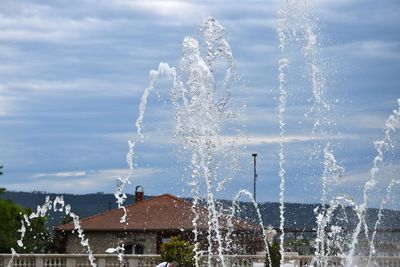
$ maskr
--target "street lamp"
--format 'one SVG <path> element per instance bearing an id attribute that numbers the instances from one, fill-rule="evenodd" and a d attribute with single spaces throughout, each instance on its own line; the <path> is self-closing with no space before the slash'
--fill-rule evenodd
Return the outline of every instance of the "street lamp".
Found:
<path id="1" fill-rule="evenodd" d="M 254 153 L 252 155 L 254 159 L 254 188 L 253 193 L 254 201 L 256 201 L 256 180 L 257 176 L 256 167 L 256 159 L 257 155 L 258 154 Z"/>

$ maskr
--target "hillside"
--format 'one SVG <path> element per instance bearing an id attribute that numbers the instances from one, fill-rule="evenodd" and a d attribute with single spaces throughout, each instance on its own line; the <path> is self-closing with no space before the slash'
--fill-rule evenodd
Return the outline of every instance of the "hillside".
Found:
<path id="1" fill-rule="evenodd" d="M 64 198 L 65 203 L 71 206 L 73 212 L 83 218 L 109 210 L 117 208 L 114 195 L 112 194 L 95 193 L 95 194 L 76 195 L 72 194 L 62 194 Z M 47 196 L 49 196 L 53 199 L 61 194 L 46 193 L 44 192 L 20 192 L 6 191 L 0 198 L 9 199 L 22 206 L 36 211 L 38 205 L 43 205 Z M 47 223 L 50 229 L 62 223 L 64 215 L 56 212 L 50 212 Z M 126 203 L 133 203 L 133 195 L 127 195 L 128 197 Z"/>
<path id="2" fill-rule="evenodd" d="M 63 194 L 64 198 L 66 204 L 70 204 L 73 212 L 77 214 L 82 218 L 103 212 L 108 210 L 117 208 L 114 195 L 110 194 L 97 193 L 95 194 L 76 195 L 70 194 Z M 286 203 L 285 208 L 285 228 L 316 228 L 314 209 L 319 205 L 315 204 Z M 54 199 L 57 194 L 41 192 L 6 192 L 0 197 L 4 199 L 9 199 L 18 204 L 36 211 L 37 206 L 43 204 L 47 195 Z M 259 203 L 259 207 L 263 222 L 265 226 L 270 224 L 275 227 L 279 227 L 279 203 L 273 203 L 268 202 L 264 203 Z M 383 210 L 384 218 L 380 227 L 383 228 L 395 228 L 400 229 L 400 211 Z M 239 202 L 240 210 L 238 216 L 255 222 L 259 221 L 252 203 L 246 202 Z M 338 216 L 338 218 L 346 218 L 344 223 L 342 219 L 341 225 L 346 225 L 349 227 L 354 227 L 354 223 L 358 221 L 354 213 L 350 208 L 340 210 L 343 216 Z M 61 224 L 63 217 L 61 213 L 49 212 L 48 224 L 49 228 Z M 368 209 L 366 220 L 369 226 L 372 227 L 377 219 L 378 209 Z M 224 200 L 219 202 L 220 206 L 227 211 L 232 202 Z M 130 204 L 134 203 L 133 195 L 127 195 L 128 197 L 125 203 Z"/>

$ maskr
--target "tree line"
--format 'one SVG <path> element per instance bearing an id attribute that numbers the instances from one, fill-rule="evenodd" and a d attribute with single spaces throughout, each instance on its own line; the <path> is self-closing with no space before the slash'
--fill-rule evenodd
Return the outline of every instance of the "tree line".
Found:
<path id="1" fill-rule="evenodd" d="M 29 216 L 32 212 L 32 210 L 27 208 L 22 207 L 14 203 L 10 200 L 1 199 L 1 195 L 6 191 L 5 188 L 0 188 L 0 253 L 10 253 L 12 247 L 18 253 L 41 253 L 58 252 L 58 236 L 46 227 L 46 217 L 41 217 L 30 220 L 30 226 L 26 226 L 26 229 L 22 247 L 18 245 L 17 240 L 21 240 L 21 232 L 19 232 L 22 224 L 23 216 L 25 215 Z"/>

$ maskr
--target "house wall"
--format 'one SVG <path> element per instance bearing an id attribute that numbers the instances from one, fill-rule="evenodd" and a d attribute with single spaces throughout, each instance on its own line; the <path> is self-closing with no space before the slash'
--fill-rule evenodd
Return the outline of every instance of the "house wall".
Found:
<path id="1" fill-rule="evenodd" d="M 89 244 L 94 254 L 103 254 L 109 248 L 116 248 L 121 243 L 125 244 L 125 248 L 130 245 L 141 245 L 144 249 L 144 254 L 159 254 L 159 247 L 163 241 L 168 239 L 173 236 L 179 236 L 185 240 L 193 242 L 192 231 L 184 232 L 167 232 L 163 233 L 147 232 L 101 232 L 85 232 L 85 238 L 89 238 Z M 246 255 L 247 254 L 255 254 L 256 252 L 264 250 L 264 244 L 262 239 L 256 238 L 253 233 L 242 232 L 244 233 L 235 233 L 233 237 L 233 244 L 231 253 Z M 79 235 L 68 233 L 65 245 L 65 253 L 74 254 L 87 253 L 86 248 L 81 245 Z M 207 233 L 200 232 L 198 238 L 198 239 L 203 250 L 208 250 Z M 218 245 L 217 243 L 213 243 L 213 249 L 217 254 Z"/>
<path id="2" fill-rule="evenodd" d="M 134 245 L 138 244 L 144 247 L 144 254 L 156 254 L 157 246 L 157 235 L 154 233 L 121 232 L 120 232 L 85 232 L 85 238 L 89 238 L 89 244 L 94 254 L 100 254 L 104 253 L 109 248 L 115 248 L 122 242 L 126 246 L 131 244 Z M 86 248 L 81 245 L 80 240 L 77 234 L 71 234 L 71 233 L 67 235 L 66 248 L 66 253 L 87 253 Z"/>

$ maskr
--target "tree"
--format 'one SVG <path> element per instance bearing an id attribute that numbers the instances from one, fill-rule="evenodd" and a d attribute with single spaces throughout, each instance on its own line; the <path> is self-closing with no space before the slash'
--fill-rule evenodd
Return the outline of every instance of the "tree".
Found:
<path id="1" fill-rule="evenodd" d="M 23 214 L 29 216 L 32 212 L 30 209 L 24 208 L 14 203 L 10 200 L 5 200 L 0 198 L 0 253 L 10 253 L 12 247 L 19 253 L 30 253 L 47 252 L 54 247 L 51 236 L 45 226 L 46 218 L 41 217 L 30 220 L 30 227 L 25 223 L 26 232 L 23 241 L 23 247 L 21 247 L 16 243 L 21 237 L 21 233 L 17 231 L 21 228 L 21 223 L 24 219 Z M 0 196 L 6 191 L 5 188 L 0 188 Z"/>
<path id="2" fill-rule="evenodd" d="M 273 242 L 272 245 L 268 244 L 269 251 L 271 259 L 271 262 L 272 266 L 270 266 L 270 263 L 267 254 L 266 259 L 265 266 L 270 267 L 279 267 L 280 265 L 281 256 L 280 253 L 280 247 L 279 243 L 275 242 Z"/>
<path id="3" fill-rule="evenodd" d="M 194 266 L 194 258 L 193 245 L 189 242 L 185 241 L 178 237 L 172 237 L 170 241 L 166 242 L 161 245 L 161 257 L 163 261 L 169 262 L 176 261 L 179 266 L 186 266 L 184 267 Z"/>

